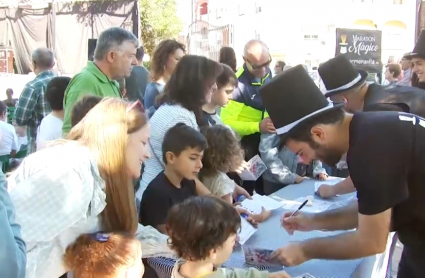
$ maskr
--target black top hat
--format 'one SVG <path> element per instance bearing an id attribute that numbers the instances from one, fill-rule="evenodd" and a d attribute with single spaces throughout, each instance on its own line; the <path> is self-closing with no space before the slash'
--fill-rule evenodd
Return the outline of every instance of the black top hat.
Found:
<path id="1" fill-rule="evenodd" d="M 327 90 L 324 96 L 328 97 L 351 89 L 359 85 L 365 81 L 368 75 L 366 71 L 361 70 L 357 71 L 346 57 L 345 55 L 339 55 L 323 63 L 318 69 L 319 75 L 323 82 Z"/>
<path id="2" fill-rule="evenodd" d="M 405 59 L 410 61 L 410 60 L 413 58 L 409 56 L 413 53 L 411 52 L 407 52 L 409 53 L 405 53 L 402 57 L 402 59 Z"/>
<path id="3" fill-rule="evenodd" d="M 404 56 L 404 58 L 410 59 L 418 57 L 421 58 L 425 59 L 425 30 L 422 30 L 414 48 L 411 54 L 409 55 Z"/>
<path id="4" fill-rule="evenodd" d="M 297 125 L 302 122 L 313 117 L 320 115 L 328 111 L 342 107 L 345 103 L 336 104 L 330 103 L 322 93 L 306 71 L 300 64 L 282 73 L 275 77 L 267 84 L 260 89 L 260 93 L 265 107 L 276 129 L 277 134 L 281 135 L 288 132 Z"/>

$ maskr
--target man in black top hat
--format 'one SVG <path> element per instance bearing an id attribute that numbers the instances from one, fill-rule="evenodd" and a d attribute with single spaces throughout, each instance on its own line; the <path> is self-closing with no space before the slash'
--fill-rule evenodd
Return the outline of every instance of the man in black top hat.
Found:
<path id="1" fill-rule="evenodd" d="M 356 230 L 331 237 L 316 238 L 300 242 L 292 243 L 273 252 L 270 259 L 279 261 L 284 265 L 290 266 L 300 264 L 310 259 L 354 259 L 385 252 L 389 231 L 397 231 L 404 248 L 399 268 L 399 278 L 423 277 L 425 270 L 425 170 L 425 120 L 415 115 L 402 112 L 389 111 L 377 112 L 359 112 L 353 115 L 347 113 L 342 109 L 344 104 L 329 103 L 300 65 L 281 74 L 260 90 L 263 102 L 284 145 L 308 163 L 315 158 L 331 166 L 339 161 L 343 154 L 347 154 L 347 162 L 353 183 L 357 190 L 357 200 L 342 208 L 314 214 L 309 214 L 300 212 L 291 217 L 292 212 L 286 212 L 282 219 L 282 225 L 288 232 L 318 230 Z"/>
<path id="2" fill-rule="evenodd" d="M 405 57 L 412 60 L 413 66 L 413 72 L 417 75 L 419 82 L 425 82 L 425 31 L 422 31 L 414 48 L 411 54 L 406 56 Z"/>
<path id="3" fill-rule="evenodd" d="M 376 84 L 370 84 L 366 83 L 367 72 L 355 69 L 345 55 L 340 55 L 322 64 L 318 70 L 326 89 L 325 96 L 336 102 L 346 101 L 346 105 L 345 110 L 352 113 L 359 111 L 372 111 L 387 110 L 402 111 L 418 115 L 425 118 L 425 91 L 414 87 L 393 85 L 389 86 L 384 86 Z"/>
<path id="4" fill-rule="evenodd" d="M 369 84 L 366 82 L 367 72 L 360 70 L 358 72 L 344 55 L 340 55 L 322 64 L 318 70 L 327 90 L 325 96 L 330 98 L 333 102 L 346 102 L 345 110 L 352 113 L 359 111 L 401 111 L 410 113 L 425 117 L 425 90 L 409 86 L 394 85 L 386 86 L 375 84 Z M 345 194 L 355 191 L 350 177 L 338 183 L 336 186 L 323 185 L 318 189 L 318 193 L 321 197 L 326 198 L 332 197 L 338 194 Z"/>

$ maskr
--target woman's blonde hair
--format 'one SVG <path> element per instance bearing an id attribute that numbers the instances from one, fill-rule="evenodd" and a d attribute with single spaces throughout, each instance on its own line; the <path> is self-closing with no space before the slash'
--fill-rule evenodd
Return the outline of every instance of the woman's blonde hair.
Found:
<path id="1" fill-rule="evenodd" d="M 75 242 L 69 245 L 66 249 L 64 257 L 64 262 L 68 271 L 73 271 L 73 277 L 78 278 L 113 278 L 124 269 L 128 269 L 137 264 L 141 259 L 141 255 L 142 251 L 140 242 L 134 236 L 127 233 L 113 233 L 109 234 L 99 233 L 93 234 L 83 234 L 78 237 Z"/>
<path id="2" fill-rule="evenodd" d="M 100 174 L 106 185 L 106 206 L 102 213 L 102 219 L 103 229 L 107 232 L 111 232 L 122 231 L 131 233 L 135 233 L 138 225 L 133 182 L 129 175 L 126 160 L 126 151 L 128 135 L 139 130 L 147 123 L 145 115 L 135 107 L 129 110 L 128 102 L 115 98 L 105 98 L 101 102 L 91 109 L 85 117 L 76 125 L 71 130 L 66 139 L 71 140 L 76 140 L 83 145 L 87 146 L 91 152 L 97 163 Z"/>

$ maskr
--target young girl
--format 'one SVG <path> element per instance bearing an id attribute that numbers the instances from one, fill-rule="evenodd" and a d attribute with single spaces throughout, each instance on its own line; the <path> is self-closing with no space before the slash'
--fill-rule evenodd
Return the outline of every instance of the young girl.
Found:
<path id="1" fill-rule="evenodd" d="M 211 126 L 217 124 L 223 124 L 218 112 L 222 107 L 226 106 L 229 101 L 233 96 L 233 92 L 238 85 L 238 80 L 235 74 L 231 68 L 225 64 L 221 64 L 223 68 L 222 73 L 216 78 L 217 89 L 212 93 L 211 102 L 204 104 L 202 108 L 203 112 L 203 116 L 205 124 Z"/>
<path id="2" fill-rule="evenodd" d="M 243 161 L 243 153 L 238 139 L 232 130 L 226 126 L 222 125 L 215 125 L 210 127 L 204 127 L 201 131 L 206 138 L 208 147 L 204 152 L 203 161 L 202 159 L 203 167 L 200 173 L 200 179 L 205 186 L 209 189 L 212 194 L 221 198 L 232 205 L 233 201 L 238 196 L 234 196 L 235 186 L 235 182 L 228 177 L 226 173 L 231 172 Z M 266 220 L 270 216 L 270 212 L 264 210 L 261 214 L 256 215 L 254 214 L 249 216 L 256 222 L 261 222 Z"/>
<path id="3" fill-rule="evenodd" d="M 64 257 L 64 262 L 68 270 L 73 272 L 73 278 L 138 278 L 143 276 L 144 271 L 144 267 L 141 259 L 142 253 L 141 245 L 139 240 L 129 234 L 123 233 L 108 233 L 98 232 L 91 234 L 83 234 L 78 237 L 75 242 L 67 247 Z"/>

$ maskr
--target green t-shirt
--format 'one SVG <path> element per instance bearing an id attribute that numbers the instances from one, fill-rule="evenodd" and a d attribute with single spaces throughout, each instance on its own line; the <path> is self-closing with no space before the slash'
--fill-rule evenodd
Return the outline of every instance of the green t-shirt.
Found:
<path id="1" fill-rule="evenodd" d="M 269 278 L 269 271 L 260 271 L 254 268 L 242 269 L 235 269 L 217 268 L 212 272 L 201 277 L 204 278 Z M 179 272 L 181 266 L 186 261 L 179 259 L 175 264 L 172 271 L 171 278 L 185 278 Z"/>
<path id="2" fill-rule="evenodd" d="M 111 80 L 103 73 L 100 70 L 93 62 L 89 61 L 86 67 L 73 77 L 68 86 L 65 92 L 64 103 L 64 112 L 65 110 L 62 132 L 67 135 L 71 128 L 71 121 L 72 109 L 76 102 L 86 95 L 96 95 L 102 97 L 121 97 L 119 86 L 118 82 Z"/>

